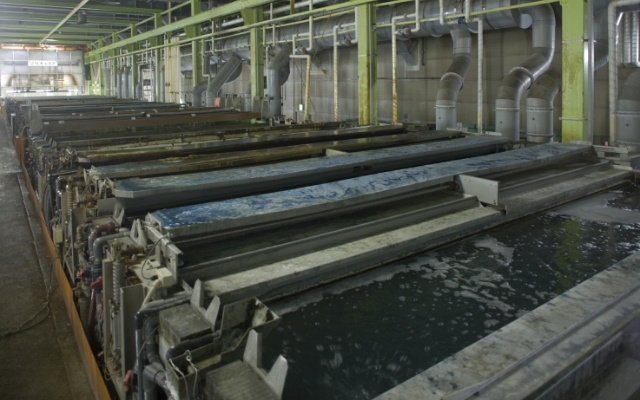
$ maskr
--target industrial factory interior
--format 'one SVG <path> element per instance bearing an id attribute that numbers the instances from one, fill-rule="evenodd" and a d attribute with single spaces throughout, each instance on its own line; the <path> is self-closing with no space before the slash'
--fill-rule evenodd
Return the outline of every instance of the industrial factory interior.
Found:
<path id="1" fill-rule="evenodd" d="M 0 0 L 0 398 L 15 400 L 338 400 L 461 399 L 640 400 L 640 0 Z"/>

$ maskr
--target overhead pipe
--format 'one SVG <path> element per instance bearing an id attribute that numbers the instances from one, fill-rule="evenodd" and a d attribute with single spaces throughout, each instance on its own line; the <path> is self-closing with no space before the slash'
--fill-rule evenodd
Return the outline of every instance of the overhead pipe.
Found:
<path id="1" fill-rule="evenodd" d="M 456 126 L 457 122 L 457 117 L 456 113 L 458 92 L 462 89 L 464 81 L 470 67 L 471 53 L 471 36 L 469 30 L 462 26 L 451 29 L 451 36 L 453 40 L 453 50 L 454 56 L 451 64 L 448 70 L 441 78 L 439 88 L 437 92 L 436 109 L 436 130 L 444 130 Z"/>
<path id="2" fill-rule="evenodd" d="M 221 69 L 220 71 L 209 83 L 206 90 L 206 107 L 213 107 L 215 103 L 215 97 L 224 84 L 237 78 L 241 72 L 242 59 L 238 54 L 234 53 Z"/>
<path id="3" fill-rule="evenodd" d="M 621 88 L 617 102 L 616 123 L 618 131 L 616 145 L 626 147 L 632 151 L 640 151 L 640 69 L 636 69 L 627 79 Z"/>
<path id="4" fill-rule="evenodd" d="M 378 9 L 376 23 L 379 27 L 376 31 L 377 41 L 393 40 L 398 33 L 397 26 L 393 26 L 393 18 L 399 16 L 406 18 L 414 15 L 416 19 L 416 26 L 411 29 L 400 29 L 400 35 L 396 39 L 408 39 L 431 36 L 439 37 L 445 34 L 449 34 L 454 24 L 458 24 L 459 20 L 445 21 L 445 25 L 441 25 L 437 16 L 456 13 L 455 5 L 443 1 L 442 13 L 438 0 L 423 1 L 416 10 L 415 2 L 398 4 Z M 504 9 L 483 16 L 483 29 L 500 29 L 518 27 L 525 29 L 531 26 L 531 18 L 519 9 Z M 214 51 L 220 59 L 226 60 L 234 53 L 238 53 L 245 59 L 250 60 L 249 41 L 249 34 L 220 39 L 216 39 L 215 44 L 218 51 Z M 334 46 L 334 37 L 326 32 L 326 26 L 331 26 L 353 24 L 355 19 L 354 15 L 350 13 L 330 18 L 324 26 L 314 26 L 313 43 L 308 44 L 318 51 Z M 293 41 L 295 36 L 296 43 L 310 41 L 307 25 L 290 25 L 273 30 L 272 44 Z M 469 12 L 508 7 L 519 0 L 487 0 L 466 8 Z M 355 32 L 344 32 L 342 40 L 347 41 L 356 39 Z M 420 22 L 421 20 L 436 18 L 436 21 Z M 524 7 L 523 10 L 532 10 L 534 7 Z M 469 19 L 469 23 L 478 21 Z M 480 98 L 483 92 L 478 92 Z"/>
<path id="5" fill-rule="evenodd" d="M 553 135 L 553 103 L 556 96 L 561 89 L 562 82 L 561 71 L 555 68 L 551 68 L 537 79 L 530 89 L 527 101 L 527 141 L 537 143 L 546 143 L 552 141 Z M 607 63 L 608 59 L 607 20 L 607 10 L 601 10 L 595 14 L 593 26 L 594 52 L 593 61 L 593 69 L 596 71 Z"/>
<path id="6" fill-rule="evenodd" d="M 529 88 L 539 76 L 548 70 L 553 59 L 555 44 L 555 17 L 552 7 L 548 4 L 522 9 L 522 13 L 530 15 L 533 19 L 532 29 L 533 49 L 533 54 L 518 66 L 513 68 L 507 76 L 503 79 L 498 91 L 495 110 L 496 130 L 513 141 L 519 141 L 520 121 L 520 99 L 523 91 Z"/>
<path id="7" fill-rule="evenodd" d="M 282 86 L 288 79 L 290 72 L 290 63 L 291 47 L 287 44 L 280 49 L 276 55 L 269 62 L 266 69 L 267 96 L 269 99 L 269 111 L 267 117 L 269 118 L 274 117 L 279 118 L 282 114 Z"/>
<path id="8" fill-rule="evenodd" d="M 202 97 L 203 93 L 207 90 L 209 83 L 208 81 L 202 81 L 195 86 L 192 93 L 192 106 L 195 107 L 201 107 L 202 105 Z"/>

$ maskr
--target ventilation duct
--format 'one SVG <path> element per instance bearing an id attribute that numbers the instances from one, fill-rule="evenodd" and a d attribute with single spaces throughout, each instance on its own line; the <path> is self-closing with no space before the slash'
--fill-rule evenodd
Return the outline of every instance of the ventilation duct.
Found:
<path id="1" fill-rule="evenodd" d="M 136 98 L 139 100 L 144 100 L 144 89 L 142 79 L 136 86 Z"/>
<path id="2" fill-rule="evenodd" d="M 546 4 L 528 8 L 524 8 L 522 12 L 533 16 L 532 34 L 533 52 L 524 62 L 510 71 L 509 75 L 504 78 L 498 90 L 495 113 L 496 130 L 515 142 L 519 140 L 520 122 L 520 99 L 523 91 L 529 88 L 538 77 L 548 69 L 553 59 L 555 44 L 555 16 L 551 6 Z"/>
<path id="3" fill-rule="evenodd" d="M 279 50 L 275 57 L 272 58 L 268 64 L 266 74 L 267 95 L 269 99 L 269 111 L 267 117 L 280 117 L 282 114 L 282 85 L 288 80 L 290 72 L 289 61 L 290 63 L 291 45 L 286 45 Z"/>
<path id="4" fill-rule="evenodd" d="M 239 76 L 241 72 L 242 58 L 237 54 L 233 54 L 221 69 L 219 73 L 214 77 L 208 85 L 206 92 L 206 107 L 213 107 L 217 94 L 224 84 L 228 82 L 231 82 Z"/>
<path id="5" fill-rule="evenodd" d="M 456 126 L 457 120 L 457 100 L 458 94 L 462 87 L 470 66 L 471 56 L 471 35 L 466 27 L 461 26 L 451 30 L 451 34 L 453 41 L 453 50 L 454 56 L 451 64 L 448 70 L 441 78 L 436 101 L 436 130 L 442 130 Z"/>
<path id="6" fill-rule="evenodd" d="M 540 76 L 530 90 L 527 100 L 527 142 L 544 143 L 551 142 L 553 137 L 553 102 L 561 87 L 561 74 L 557 69 L 552 68 Z"/>
<path id="7" fill-rule="evenodd" d="M 123 71 L 120 67 L 120 69 L 118 69 L 115 77 L 116 79 L 116 85 L 115 89 L 117 98 L 122 98 L 122 79 Z"/>
<path id="8" fill-rule="evenodd" d="M 640 40 L 639 36 L 640 34 L 640 12 L 635 11 L 633 12 L 625 12 L 623 16 L 622 38 L 623 56 L 622 62 L 624 67 L 629 68 L 640 68 L 640 56 L 639 52 Z"/>
<path id="9" fill-rule="evenodd" d="M 617 128 L 617 139 L 615 145 L 628 147 L 629 151 L 640 151 L 640 69 L 636 69 L 627 79 L 620 89 L 619 96 L 617 100 L 616 122 Z"/>
<path id="10" fill-rule="evenodd" d="M 209 83 L 208 81 L 202 81 L 194 87 L 192 94 L 192 106 L 195 107 L 200 107 L 202 106 L 203 94 L 207 89 L 207 87 Z"/>
<path id="11" fill-rule="evenodd" d="M 527 141 L 539 143 L 544 143 L 552 141 L 553 135 L 553 103 L 556 96 L 559 92 L 561 88 L 561 74 L 559 70 L 553 68 L 541 75 L 531 88 L 527 101 Z M 607 11 L 603 10 L 596 13 L 594 17 L 594 72 L 607 63 L 608 59 L 608 42 Z"/>
<path id="12" fill-rule="evenodd" d="M 421 1 L 418 13 L 421 20 L 432 19 L 432 21 L 420 23 L 420 31 L 407 31 L 406 39 L 422 37 L 439 37 L 461 27 L 467 27 L 467 25 L 441 25 L 439 21 L 440 8 L 438 0 Z M 503 10 L 483 15 L 485 30 L 500 29 L 518 27 L 524 29 L 531 27 L 532 19 L 529 14 L 533 13 L 533 6 L 521 9 Z M 333 37 L 332 32 L 333 26 L 340 25 L 347 26 L 356 22 L 353 13 L 339 16 L 328 18 L 321 24 L 314 24 L 314 40 L 312 48 L 314 52 L 333 47 Z M 250 60 L 249 33 L 215 41 L 216 48 L 225 50 L 216 53 L 219 58 L 227 61 L 231 55 L 236 53 L 246 60 Z M 298 46 L 306 48 L 310 47 L 308 36 L 308 24 L 300 24 L 276 29 L 276 42 L 290 42 L 294 35 L 300 35 L 296 40 Z M 393 17 L 411 14 L 415 12 L 415 4 L 411 3 L 397 4 L 377 9 L 377 25 L 390 24 Z M 477 2 L 472 7 L 472 11 L 479 11 L 506 7 L 520 3 L 520 0 L 489 0 L 482 2 Z M 391 26 L 376 28 L 377 42 L 392 40 Z M 458 5 L 454 2 L 445 2 L 444 9 L 446 15 L 459 13 Z M 356 32 L 340 32 L 340 40 L 346 43 L 356 39 Z"/>

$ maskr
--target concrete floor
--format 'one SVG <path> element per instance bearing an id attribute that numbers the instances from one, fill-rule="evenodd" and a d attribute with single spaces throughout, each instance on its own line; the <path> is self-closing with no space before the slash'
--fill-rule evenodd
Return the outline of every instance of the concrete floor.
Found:
<path id="1" fill-rule="evenodd" d="M 51 279 L 51 261 L 45 246 L 42 233 L 21 172 L 10 137 L 7 131 L 4 115 L 0 119 L 0 308 L 0 397 L 8 399 L 20 399 L 81 400 L 94 398 L 83 366 L 63 300 L 55 278 Z M 25 328 L 32 328 L 4 337 L 8 332 L 14 330 L 41 309 L 46 299 L 46 289 L 52 283 L 49 316 L 45 308 Z"/>

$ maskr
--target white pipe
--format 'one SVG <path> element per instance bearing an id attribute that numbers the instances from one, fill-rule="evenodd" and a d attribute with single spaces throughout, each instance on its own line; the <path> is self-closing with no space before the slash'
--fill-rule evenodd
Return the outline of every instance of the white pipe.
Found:
<path id="1" fill-rule="evenodd" d="M 294 58 L 305 59 L 307 60 L 306 73 L 305 96 L 304 101 L 304 120 L 305 122 L 309 121 L 309 111 L 310 87 L 311 65 L 311 55 L 307 54 L 301 55 L 294 55 L 296 54 L 290 56 L 290 58 Z"/>
<path id="2" fill-rule="evenodd" d="M 349 42 L 353 44 L 357 43 L 357 13 L 355 13 L 354 23 L 347 24 L 343 25 L 335 25 L 333 28 L 333 40 L 334 44 L 333 49 L 333 67 L 334 75 L 333 79 L 334 93 L 334 121 L 339 121 L 339 107 L 338 84 L 339 73 L 338 66 L 338 47 L 339 43 L 338 41 L 337 34 L 338 30 L 344 28 L 352 26 L 356 27 L 355 34 L 355 38 Z"/>
<path id="3" fill-rule="evenodd" d="M 483 133 L 483 18 L 477 18 L 473 20 L 478 23 L 478 86 L 477 93 L 478 97 L 477 116 L 477 129 L 478 133 Z"/>

